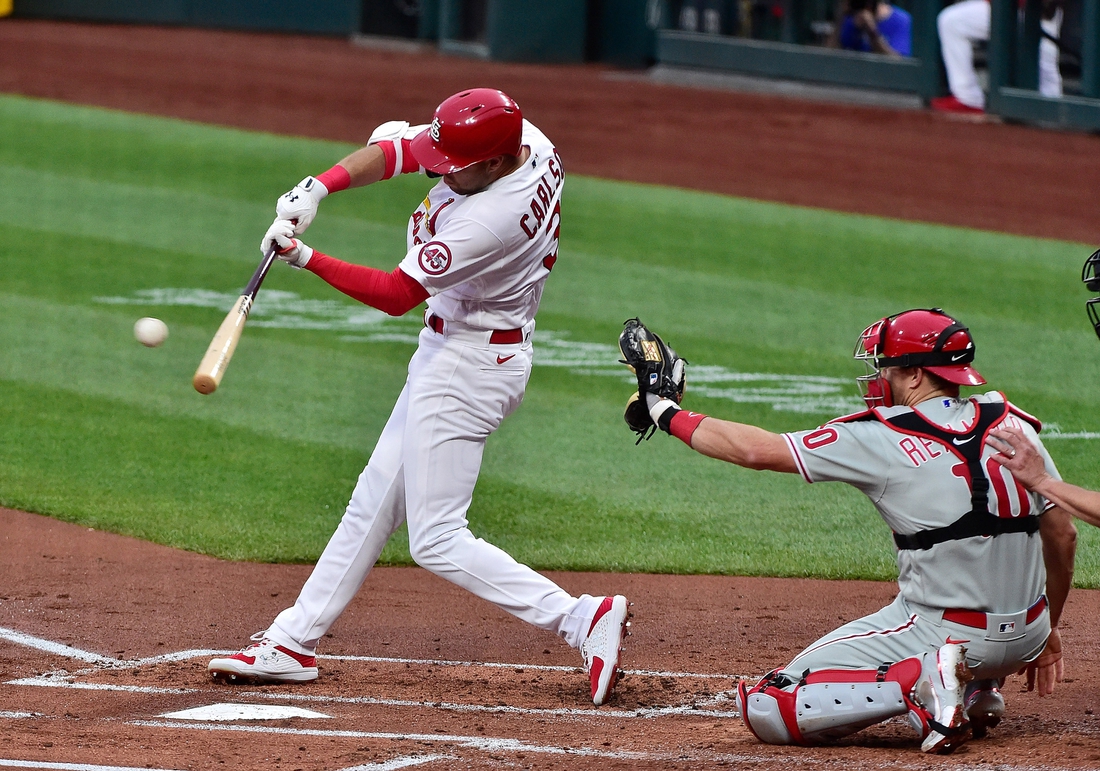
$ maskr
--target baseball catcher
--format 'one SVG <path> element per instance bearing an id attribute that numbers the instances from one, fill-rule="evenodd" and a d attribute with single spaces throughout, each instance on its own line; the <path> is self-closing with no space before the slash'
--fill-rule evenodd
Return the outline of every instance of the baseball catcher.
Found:
<path id="1" fill-rule="evenodd" d="M 896 716 L 907 715 L 926 753 L 947 753 L 998 724 L 1006 707 L 1001 691 L 1006 676 L 1025 671 L 1028 689 L 1049 695 L 1061 676 L 1061 646 L 1058 624 L 1072 581 L 1076 533 L 1071 517 L 1055 499 L 1024 489 L 996 459 L 989 436 L 1000 428 L 1018 431 L 1039 454 L 1044 471 L 1053 481 L 1061 478 L 1037 436 L 1042 424 L 995 391 L 961 398 L 960 387 L 986 383 L 972 365 L 976 348 L 968 328 L 939 309 L 916 309 L 879 319 L 859 335 L 855 357 L 870 369 L 859 381 L 868 409 L 809 430 L 778 435 L 755 426 L 726 421 L 681 409 L 683 362 L 655 335 L 632 319 L 619 345 L 638 375 L 639 398 L 654 425 L 704 455 L 752 469 L 800 474 L 808 482 L 843 481 L 867 495 L 895 535 L 900 593 L 889 606 L 831 632 L 756 683 L 740 682 L 737 701 L 747 727 L 766 743 L 811 745 L 835 739 Z M 638 406 L 631 406 L 627 418 L 635 432 L 641 424 Z"/>

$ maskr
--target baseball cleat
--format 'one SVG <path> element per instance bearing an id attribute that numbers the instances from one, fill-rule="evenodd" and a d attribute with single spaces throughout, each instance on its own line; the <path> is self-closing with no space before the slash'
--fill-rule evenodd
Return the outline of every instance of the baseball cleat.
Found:
<path id="1" fill-rule="evenodd" d="M 620 674 L 619 667 L 623 639 L 629 625 L 628 616 L 630 603 L 621 595 L 604 598 L 594 617 L 587 636 L 581 647 L 585 671 L 589 674 L 593 702 L 597 707 L 605 703 Z"/>
<path id="2" fill-rule="evenodd" d="M 252 636 L 253 644 L 230 656 L 211 659 L 208 665 L 208 671 L 214 679 L 231 684 L 248 683 L 310 682 L 318 678 L 315 656 L 297 653 L 268 639 L 262 632 Z"/>
<path id="3" fill-rule="evenodd" d="M 917 695 L 921 705 L 931 714 L 927 720 L 928 731 L 923 740 L 921 748 L 924 753 L 950 754 L 967 740 L 970 727 L 966 710 L 965 687 L 973 678 L 965 658 L 966 649 L 958 644 L 945 644 L 937 651 L 934 670 L 917 685 Z"/>
<path id="4" fill-rule="evenodd" d="M 998 680 L 983 680 L 970 683 L 966 690 L 966 712 L 971 724 L 973 738 L 978 739 L 985 737 L 989 729 L 997 727 L 1005 711 L 1005 701 L 998 688 Z"/>

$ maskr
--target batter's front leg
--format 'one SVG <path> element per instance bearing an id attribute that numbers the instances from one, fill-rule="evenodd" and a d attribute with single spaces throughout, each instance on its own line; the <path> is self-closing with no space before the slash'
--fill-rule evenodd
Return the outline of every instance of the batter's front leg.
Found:
<path id="1" fill-rule="evenodd" d="M 405 519 L 404 480 L 402 465 L 402 446 L 408 407 L 408 388 L 407 384 L 400 396 L 365 468 L 360 476 L 340 523 L 302 589 L 294 605 L 279 614 L 266 635 L 277 643 L 302 653 L 312 653 L 318 642 L 348 605 L 363 583 L 390 537 Z"/>

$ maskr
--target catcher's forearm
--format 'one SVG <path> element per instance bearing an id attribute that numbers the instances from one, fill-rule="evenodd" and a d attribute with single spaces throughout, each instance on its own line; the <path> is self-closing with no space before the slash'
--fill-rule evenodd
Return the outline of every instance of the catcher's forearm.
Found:
<path id="1" fill-rule="evenodd" d="M 1075 557 L 1077 533 L 1070 514 L 1055 506 L 1043 514 L 1040 520 L 1040 535 L 1042 539 L 1043 555 L 1047 573 L 1046 593 L 1050 609 L 1050 620 L 1053 627 L 1057 626 L 1072 584 Z"/>
<path id="2" fill-rule="evenodd" d="M 691 446 L 700 453 L 750 469 L 797 473 L 797 468 L 787 444 L 781 436 L 757 427 L 713 418 L 708 418 L 699 424 L 692 437 Z"/>

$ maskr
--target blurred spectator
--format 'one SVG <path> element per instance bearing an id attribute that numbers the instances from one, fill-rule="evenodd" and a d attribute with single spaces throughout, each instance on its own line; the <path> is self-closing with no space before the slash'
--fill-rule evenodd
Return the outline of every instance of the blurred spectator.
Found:
<path id="1" fill-rule="evenodd" d="M 834 25 L 834 32 L 827 45 L 844 49 L 898 56 L 910 56 L 912 23 L 910 14 L 882 0 L 841 0 L 836 17 L 838 22 Z"/>
<path id="2" fill-rule="evenodd" d="M 931 100 L 931 107 L 939 111 L 965 113 L 983 113 L 985 105 L 985 96 L 974 67 L 973 42 L 989 40 L 991 25 L 991 9 L 988 0 L 962 0 L 940 11 L 937 21 L 944 63 L 951 95 Z M 1044 97 L 1062 97 L 1062 81 L 1058 63 L 1059 55 L 1058 47 L 1050 38 L 1058 39 L 1063 16 L 1060 0 L 1044 0 L 1041 25 L 1044 35 L 1039 48 L 1039 91 Z"/>

